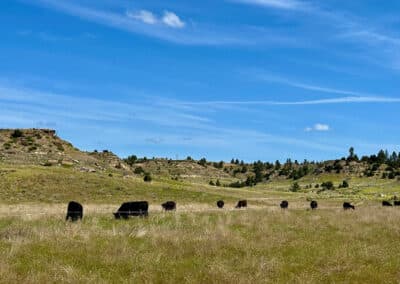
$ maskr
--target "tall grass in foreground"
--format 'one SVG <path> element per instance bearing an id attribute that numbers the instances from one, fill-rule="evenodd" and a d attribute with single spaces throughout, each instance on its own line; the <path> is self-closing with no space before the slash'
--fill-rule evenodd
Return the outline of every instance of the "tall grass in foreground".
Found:
<path id="1" fill-rule="evenodd" d="M 63 222 L 62 216 L 41 217 L 30 220 L 14 217 L 0 218 L 0 281 L 6 283 L 43 283 L 56 282 L 79 283 L 141 283 L 263 283 L 267 282 L 294 283 L 350 282 L 355 283 L 398 283 L 400 279 L 400 230 L 399 226 L 400 210 L 393 208 L 364 207 L 354 211 L 345 212 L 339 209 L 328 209 L 315 211 L 297 210 L 241 210 L 237 211 L 156 213 L 147 218 L 140 218 L 123 221 L 114 221 L 110 215 L 92 214 L 75 224 Z"/>

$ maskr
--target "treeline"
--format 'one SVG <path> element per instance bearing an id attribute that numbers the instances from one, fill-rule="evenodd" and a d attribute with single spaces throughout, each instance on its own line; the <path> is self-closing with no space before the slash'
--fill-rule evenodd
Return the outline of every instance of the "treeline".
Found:
<path id="1" fill-rule="evenodd" d="M 281 177 L 296 181 L 309 174 L 334 173 L 338 174 L 344 171 L 345 166 L 349 172 L 354 169 L 353 165 L 361 163 L 364 164 L 363 168 L 367 168 L 363 171 L 364 176 L 371 177 L 376 175 L 378 171 L 382 173 L 382 178 L 394 179 L 395 177 L 400 176 L 400 152 L 392 152 L 391 154 L 386 150 L 381 150 L 376 154 L 359 158 L 355 151 L 351 146 L 346 157 L 332 161 L 326 161 L 318 162 L 305 160 L 301 162 L 296 160 L 288 159 L 282 163 L 278 160 L 274 162 L 268 162 L 256 161 L 252 163 L 246 163 L 242 160 L 236 158 L 232 158 L 229 164 L 223 161 L 215 162 L 209 162 L 205 157 L 197 161 L 189 156 L 185 160 L 195 163 L 204 167 L 210 166 L 223 170 L 233 176 L 243 179 L 223 186 L 239 188 L 240 187 L 249 187 L 257 185 L 258 183 L 265 182 L 275 177 Z M 146 157 L 139 158 L 135 155 L 132 155 L 123 160 L 131 166 L 149 161 Z M 172 159 L 165 159 L 169 163 L 173 161 Z M 382 171 L 382 165 L 386 165 Z M 216 182 L 210 182 L 210 183 L 216 184 Z"/>

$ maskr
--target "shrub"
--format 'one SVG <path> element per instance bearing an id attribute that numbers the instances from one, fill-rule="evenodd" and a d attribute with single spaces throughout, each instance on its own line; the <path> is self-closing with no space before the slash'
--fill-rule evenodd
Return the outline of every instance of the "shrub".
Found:
<path id="1" fill-rule="evenodd" d="M 214 186 L 215 186 L 215 183 L 211 180 L 210 179 L 209 185 Z"/>
<path id="2" fill-rule="evenodd" d="M 132 155 L 130 156 L 129 156 L 125 159 L 124 160 L 127 164 L 131 166 L 136 163 L 138 159 L 136 155 Z"/>
<path id="3" fill-rule="evenodd" d="M 58 151 L 63 152 L 64 150 L 64 148 L 61 142 L 54 142 L 53 144 L 57 147 Z"/>
<path id="4" fill-rule="evenodd" d="M 221 187 L 221 184 L 219 180 L 218 178 L 215 185 L 219 187 L 220 185 Z"/>
<path id="5" fill-rule="evenodd" d="M 301 191 L 301 189 L 300 185 L 296 182 L 294 183 L 293 183 L 289 190 L 292 192 L 298 192 L 300 189 Z"/>
<path id="6" fill-rule="evenodd" d="M 139 166 L 140 167 L 135 168 L 134 173 L 136 174 L 140 174 L 144 173 L 144 172 L 143 168 Z"/>
<path id="7" fill-rule="evenodd" d="M 333 182 L 329 181 L 325 182 L 324 181 L 321 185 L 321 186 L 323 189 L 324 190 L 332 190 L 334 189 L 334 185 Z"/>
<path id="8" fill-rule="evenodd" d="M 151 177 L 150 173 L 145 173 L 144 178 L 143 177 L 144 182 L 151 182 L 152 181 L 152 177 Z"/>
<path id="9" fill-rule="evenodd" d="M 23 132 L 21 130 L 17 129 L 13 131 L 11 135 L 11 138 L 19 138 L 23 136 Z"/>
<path id="10" fill-rule="evenodd" d="M 200 165 L 205 167 L 207 163 L 207 160 L 204 158 L 203 158 L 199 160 L 198 163 Z"/>
<path id="11" fill-rule="evenodd" d="M 29 147 L 28 151 L 31 152 L 32 152 L 38 149 L 37 148 L 36 146 L 32 146 L 30 147 Z"/>

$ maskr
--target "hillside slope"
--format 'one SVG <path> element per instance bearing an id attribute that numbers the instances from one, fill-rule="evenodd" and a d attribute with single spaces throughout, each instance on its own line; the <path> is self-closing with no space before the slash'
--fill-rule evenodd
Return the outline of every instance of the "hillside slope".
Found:
<path id="1" fill-rule="evenodd" d="M 45 129 L 0 129 L 0 162 L 5 164 L 22 165 L 60 166 L 73 168 L 82 171 L 92 172 L 110 170 L 123 170 L 129 172 L 132 170 L 119 158 L 111 152 L 105 151 L 101 153 L 95 152 L 83 152 L 76 148 L 70 143 L 58 137 L 55 130 Z"/>

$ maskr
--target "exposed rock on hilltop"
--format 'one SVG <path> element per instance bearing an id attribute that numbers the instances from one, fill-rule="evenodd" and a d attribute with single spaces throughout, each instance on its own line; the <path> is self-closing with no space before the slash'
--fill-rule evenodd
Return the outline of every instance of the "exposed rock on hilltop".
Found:
<path id="1" fill-rule="evenodd" d="M 47 129 L 0 129 L 0 162 L 7 163 L 25 165 L 32 165 L 55 166 L 72 167 L 82 171 L 92 172 L 112 169 L 130 171 L 130 167 L 110 151 L 104 151 L 100 153 L 94 152 L 83 152 L 76 148 L 70 143 L 58 137 L 55 130 Z"/>

